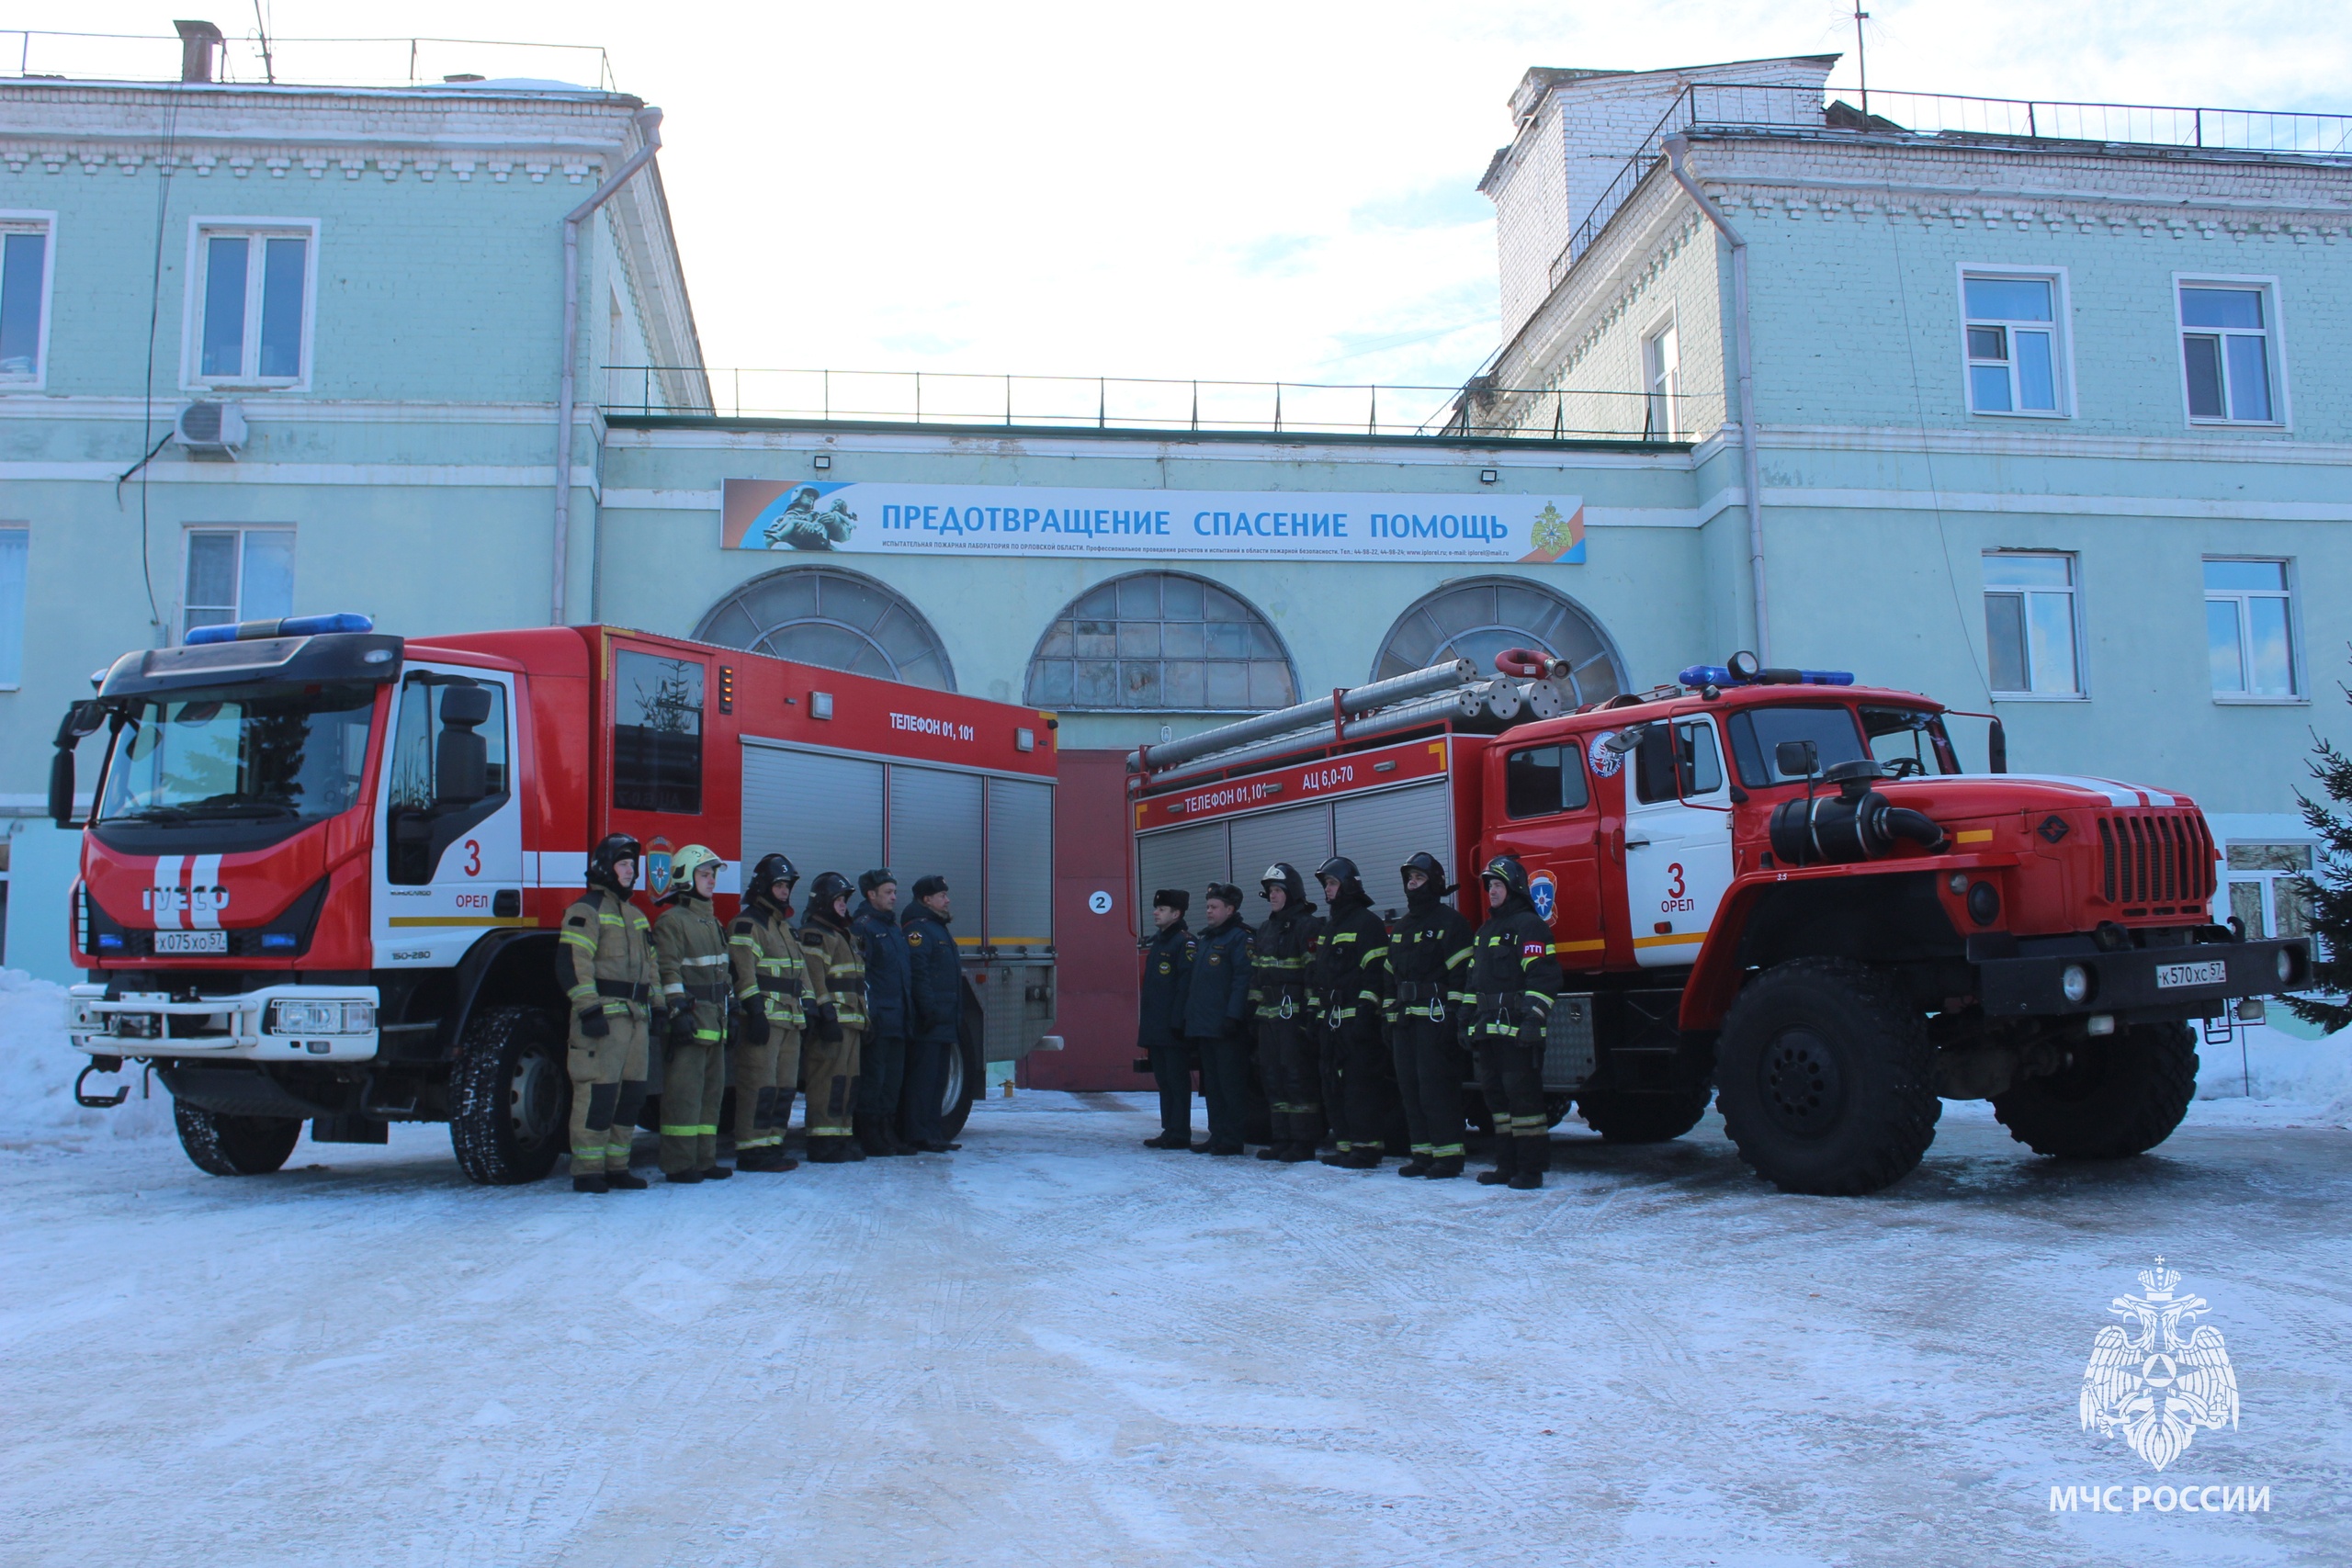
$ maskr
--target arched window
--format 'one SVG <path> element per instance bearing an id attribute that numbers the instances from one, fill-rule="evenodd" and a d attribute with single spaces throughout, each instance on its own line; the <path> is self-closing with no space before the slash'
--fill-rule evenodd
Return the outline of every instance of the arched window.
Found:
<path id="1" fill-rule="evenodd" d="M 831 567 L 794 567 L 751 580 L 726 596 L 704 616 L 694 636 L 698 640 L 764 653 L 811 665 L 954 692 L 953 670 L 944 647 L 924 616 L 901 595 L 872 578 Z"/>
<path id="2" fill-rule="evenodd" d="M 1495 655 L 1512 647 L 1532 647 L 1568 662 L 1578 704 L 1606 699 L 1626 689 L 1623 670 L 1604 631 L 1582 609 L 1565 597 L 1520 578 L 1468 579 L 1449 583 L 1415 603 L 1394 623 L 1381 647 L 1370 677 L 1376 682 L 1454 658 L 1470 659 L 1483 676 L 1495 673 Z"/>
<path id="3" fill-rule="evenodd" d="M 1172 572 L 1140 572 L 1102 583 L 1066 607 L 1048 628 L 1031 660 L 1026 684 L 1026 703 L 1040 707 L 1083 710 L 1260 711 L 1295 703 L 1296 680 L 1289 657 L 1271 626 L 1254 609 L 1211 581 Z"/>

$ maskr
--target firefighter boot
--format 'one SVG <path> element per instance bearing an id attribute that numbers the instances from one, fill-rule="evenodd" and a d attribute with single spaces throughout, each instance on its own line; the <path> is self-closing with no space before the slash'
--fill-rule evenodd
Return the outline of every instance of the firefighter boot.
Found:
<path id="1" fill-rule="evenodd" d="M 1353 1169 L 1370 1169 L 1378 1168 L 1382 1162 L 1383 1155 L 1379 1145 L 1357 1144 L 1340 1151 L 1321 1156 L 1321 1163 L 1340 1168 Z"/>
<path id="2" fill-rule="evenodd" d="M 1517 1172 L 1518 1140 L 1506 1134 L 1498 1134 L 1495 1142 L 1495 1168 L 1479 1174 L 1476 1179 L 1482 1185 L 1502 1185 L 1511 1181 Z"/>
<path id="3" fill-rule="evenodd" d="M 1461 1155 L 1433 1156 L 1425 1174 L 1429 1179 L 1458 1179 L 1463 1173 L 1464 1160 Z"/>
<path id="4" fill-rule="evenodd" d="M 572 1179 L 572 1189 L 577 1193 L 587 1193 L 603 1194 L 610 1190 L 607 1179 L 603 1173 L 576 1175 Z"/>
<path id="5" fill-rule="evenodd" d="M 1410 1159 L 1396 1173 L 1403 1177 L 1426 1177 L 1430 1172 L 1436 1158 L 1426 1145 L 1418 1145 L 1413 1148 Z"/>
<path id="6" fill-rule="evenodd" d="M 649 1183 L 646 1179 L 636 1176 L 625 1168 L 612 1168 L 605 1171 L 605 1179 L 610 1190 L 641 1191 L 648 1189 Z"/>
<path id="7" fill-rule="evenodd" d="M 1282 1159 L 1290 1144 L 1292 1117 L 1286 1108 L 1277 1108 L 1272 1113 L 1270 1119 L 1270 1141 L 1266 1146 L 1257 1151 L 1256 1158 L 1271 1161 Z"/>
<path id="8" fill-rule="evenodd" d="M 1517 1148 L 1517 1168 L 1507 1183 L 1512 1190 L 1524 1190 L 1542 1189 L 1549 1162 L 1549 1135 L 1521 1135 L 1510 1140 Z"/>

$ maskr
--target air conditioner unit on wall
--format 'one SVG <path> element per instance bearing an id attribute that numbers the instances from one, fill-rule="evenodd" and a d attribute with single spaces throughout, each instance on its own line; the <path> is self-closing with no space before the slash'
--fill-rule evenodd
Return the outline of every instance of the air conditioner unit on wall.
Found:
<path id="1" fill-rule="evenodd" d="M 188 404 L 178 416 L 175 432 L 176 439 L 191 455 L 201 457 L 233 458 L 246 442 L 249 429 L 238 403 L 200 400 Z"/>

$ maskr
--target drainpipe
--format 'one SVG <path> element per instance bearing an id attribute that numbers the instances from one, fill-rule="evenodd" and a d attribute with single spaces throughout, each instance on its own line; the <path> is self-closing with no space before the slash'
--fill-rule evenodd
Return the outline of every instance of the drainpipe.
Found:
<path id="1" fill-rule="evenodd" d="M 550 625 L 565 624 L 568 555 L 578 330 L 578 240 L 580 225 L 606 202 L 655 155 L 661 145 L 659 129 L 662 115 L 659 108 L 646 107 L 633 118 L 645 141 L 593 195 L 564 217 L 562 234 L 564 282 L 562 349 L 556 449 L 555 505 L 552 546 L 554 557 Z"/>
<path id="2" fill-rule="evenodd" d="M 1724 238 L 1731 248 L 1734 291 L 1736 363 L 1746 502 L 1756 626 L 1757 654 L 1767 666 L 1771 660 L 1761 507 L 1758 429 L 1756 418 L 1748 288 L 1747 243 L 1713 201 L 1702 191 L 1687 171 L 1688 138 L 1679 133 L 1664 138 L 1663 146 L 1672 175 Z"/>

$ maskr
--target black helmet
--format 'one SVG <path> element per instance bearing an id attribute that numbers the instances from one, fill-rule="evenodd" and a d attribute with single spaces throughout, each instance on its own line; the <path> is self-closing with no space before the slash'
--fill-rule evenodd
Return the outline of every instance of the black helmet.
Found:
<path id="1" fill-rule="evenodd" d="M 615 868 L 623 860 L 639 861 L 641 875 L 643 853 L 639 841 L 631 835 L 614 832 L 599 841 L 589 857 L 587 879 L 591 886 L 606 887 L 627 897 L 632 890 L 618 881 Z"/>
<path id="2" fill-rule="evenodd" d="M 841 873 L 829 871 L 817 875 L 812 885 L 810 897 L 812 910 L 831 916 L 833 900 L 854 892 L 850 880 Z"/>
<path id="3" fill-rule="evenodd" d="M 1516 857 L 1508 854 L 1496 856 L 1487 863 L 1480 874 L 1482 881 L 1500 882 L 1510 898 L 1528 899 L 1530 887 L 1528 876 L 1523 866 Z"/>
<path id="4" fill-rule="evenodd" d="M 1266 887 L 1279 885 L 1285 889 L 1290 906 L 1295 908 L 1307 902 L 1305 883 L 1298 870 L 1292 863 L 1277 862 L 1269 866 L 1261 878 L 1261 892 Z"/>
<path id="5" fill-rule="evenodd" d="M 1409 878 L 1409 874 L 1417 870 L 1424 874 L 1428 879 L 1428 885 L 1439 897 L 1453 892 L 1455 888 L 1446 884 L 1443 866 L 1434 855 L 1427 852 L 1421 852 L 1414 854 L 1400 869 L 1400 875 Z"/>
<path id="6" fill-rule="evenodd" d="M 747 898 L 772 905 L 775 902 L 771 892 L 774 883 L 781 881 L 792 886 L 798 881 L 798 873 L 787 857 L 779 852 L 763 857 L 755 865 L 745 894 Z"/>
<path id="7" fill-rule="evenodd" d="M 1334 855 L 1317 867 L 1315 875 L 1318 882 L 1327 880 L 1335 881 L 1344 885 L 1361 880 L 1359 870 L 1354 862 L 1345 857 Z"/>

